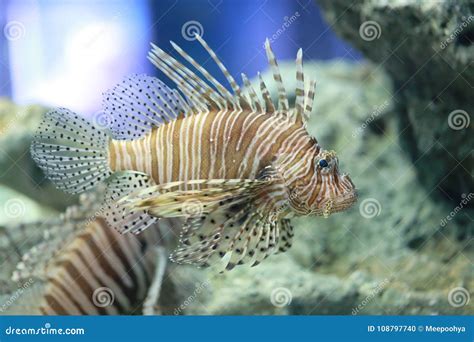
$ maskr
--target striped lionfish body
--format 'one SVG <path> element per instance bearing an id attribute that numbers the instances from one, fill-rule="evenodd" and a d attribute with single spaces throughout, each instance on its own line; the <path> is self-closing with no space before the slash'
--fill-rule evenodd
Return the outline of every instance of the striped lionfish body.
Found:
<path id="1" fill-rule="evenodd" d="M 142 242 L 131 235 L 123 236 L 109 228 L 103 220 L 98 219 L 90 224 L 64 249 L 56 260 L 48 267 L 54 270 L 48 278 L 40 308 L 41 312 L 46 315 L 105 315 L 130 314 L 137 310 L 145 297 L 153 275 L 151 260 L 144 255 Z"/>
<path id="2" fill-rule="evenodd" d="M 24 257 L 14 274 L 13 279 L 39 278 L 43 280 L 43 289 L 38 295 L 37 307 L 42 314 L 49 315 L 103 315 L 132 314 L 140 311 L 153 279 L 156 260 L 153 251 L 153 246 L 164 242 L 158 226 L 151 227 L 144 234 L 137 236 L 131 234 L 123 235 L 109 228 L 104 219 L 98 218 L 91 221 L 84 226 L 74 223 L 74 231 L 66 238 L 47 240 L 30 250 Z"/>
<path id="3" fill-rule="evenodd" d="M 203 77 L 154 45 L 148 59 L 176 84 L 179 90 L 171 89 L 158 79 L 144 75 L 130 76 L 104 95 L 104 113 L 111 118 L 111 137 L 79 116 L 65 109 L 59 109 L 46 114 L 32 147 L 32 153 L 36 161 L 59 188 L 72 193 L 84 191 L 104 180 L 108 183 L 107 210 L 105 217 L 109 224 L 120 231 L 138 233 L 159 219 L 178 217 L 184 220 L 179 246 L 171 256 L 174 261 L 205 266 L 222 263 L 228 269 L 246 263 L 257 264 L 273 253 L 286 251 L 290 247 L 293 233 L 289 218 L 295 215 L 327 215 L 347 208 L 356 201 L 355 187 L 347 175 L 340 174 L 338 160 L 334 152 L 325 150 L 306 132 L 306 123 L 312 110 L 315 82 L 311 81 L 305 92 L 301 48 L 296 57 L 296 98 L 294 106 L 290 107 L 275 57 L 267 40 L 266 51 L 278 89 L 278 108 L 273 105 L 267 86 L 260 76 L 261 99 L 246 76 L 242 75 L 245 89 L 241 89 L 205 41 L 196 36 L 227 78 L 232 90 L 228 90 L 176 44 L 171 45 Z"/>

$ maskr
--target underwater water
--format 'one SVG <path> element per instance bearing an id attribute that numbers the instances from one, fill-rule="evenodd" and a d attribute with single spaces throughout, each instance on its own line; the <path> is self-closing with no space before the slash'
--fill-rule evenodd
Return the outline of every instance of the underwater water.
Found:
<path id="1" fill-rule="evenodd" d="M 473 55 L 474 9 L 471 2 L 396 1 L 388 3 L 366 0 L 349 5 L 344 1 L 243 1 L 239 7 L 231 1 L 140 1 L 133 7 L 119 1 L 113 5 L 48 2 L 35 10 L 25 1 L 2 3 L 0 22 L 3 26 L 0 119 L 0 312 L 4 314 L 52 314 L 57 313 L 203 315 L 413 315 L 472 315 L 474 283 L 473 211 L 474 187 L 474 148 L 472 86 L 474 82 Z M 57 190 L 31 157 L 30 148 L 35 133 L 45 113 L 54 106 L 67 107 L 100 124 L 101 94 L 129 74 L 147 72 L 173 87 L 173 83 L 146 60 L 150 40 L 171 54 L 171 38 L 225 85 L 225 78 L 195 38 L 195 31 L 203 36 L 241 85 L 240 72 L 245 72 L 260 94 L 258 69 L 276 103 L 278 90 L 265 57 L 264 40 L 268 36 L 276 55 L 290 105 L 295 104 L 297 85 L 295 60 L 298 48 L 303 48 L 306 88 L 310 79 L 317 81 L 315 101 L 306 130 L 326 149 L 336 151 L 342 171 L 348 172 L 358 192 L 358 201 L 348 209 L 328 216 L 299 216 L 291 219 L 294 230 L 293 245 L 287 252 L 269 256 L 254 268 L 244 264 L 221 274 L 212 269 L 177 264 L 167 259 L 175 247 L 183 221 L 148 229 L 140 235 L 119 234 L 104 221 L 104 186 L 79 196 Z M 88 15 L 71 25 L 70 37 L 77 37 L 77 45 L 64 47 L 60 38 L 46 39 L 39 29 L 49 32 L 55 27 L 43 27 L 42 16 L 56 18 L 58 27 L 65 27 L 65 16 L 79 9 Z M 26 44 L 42 56 L 27 74 L 23 68 L 33 58 L 22 49 Z M 56 284 L 66 284 L 66 290 Z"/>

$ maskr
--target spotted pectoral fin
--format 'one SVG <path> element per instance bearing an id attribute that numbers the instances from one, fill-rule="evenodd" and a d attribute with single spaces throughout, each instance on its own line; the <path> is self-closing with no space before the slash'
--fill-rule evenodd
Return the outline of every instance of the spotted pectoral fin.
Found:
<path id="1" fill-rule="evenodd" d="M 292 230 L 287 229 L 292 227 L 287 219 L 275 220 L 270 216 L 264 216 L 260 213 L 254 211 L 251 204 L 247 204 L 241 206 L 219 210 L 208 215 L 203 218 L 192 218 L 188 219 L 180 237 L 180 244 L 172 254 L 171 259 L 176 262 L 196 265 L 202 267 L 212 266 L 220 271 L 233 269 L 237 265 L 249 264 L 255 266 L 270 255 L 286 251 L 291 245 Z"/>
<path id="2" fill-rule="evenodd" d="M 265 185 L 253 191 L 235 196 L 229 203 L 225 202 L 214 210 L 203 213 L 198 217 L 189 217 L 185 224 L 180 237 L 180 244 L 171 257 L 174 262 L 193 264 L 199 266 L 214 266 L 221 270 L 229 270 L 238 265 L 246 263 L 257 264 L 269 255 L 275 253 L 279 250 L 284 251 L 281 245 L 280 236 L 287 236 L 287 220 L 281 219 L 285 212 L 284 206 L 279 199 L 282 189 L 282 183 L 278 178 L 266 178 Z"/>
<path id="3" fill-rule="evenodd" d="M 150 226 L 158 220 L 156 217 L 150 216 L 146 210 L 131 208 L 123 204 L 120 200 L 125 197 L 141 190 L 149 188 L 154 185 L 153 181 L 148 175 L 137 172 L 126 171 L 115 173 L 113 177 L 108 181 L 103 210 L 103 215 L 109 225 L 118 231 L 123 234 L 129 232 L 137 234 Z"/>
<path id="4" fill-rule="evenodd" d="M 233 240 L 243 222 L 252 214 L 249 202 L 252 199 L 248 196 L 243 196 L 232 203 L 226 203 L 216 210 L 203 216 L 197 217 L 191 217 L 187 219 L 181 233 L 179 247 L 171 254 L 171 259 L 178 263 L 182 263 L 191 264 L 199 266 L 208 266 L 213 264 L 226 254 L 230 241 Z M 219 255 L 217 259 L 211 257 L 214 255 Z"/>

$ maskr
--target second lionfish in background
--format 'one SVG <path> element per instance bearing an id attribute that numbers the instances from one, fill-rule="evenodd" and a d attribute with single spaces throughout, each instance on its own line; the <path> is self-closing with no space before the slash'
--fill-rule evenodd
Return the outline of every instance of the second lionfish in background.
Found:
<path id="1" fill-rule="evenodd" d="M 327 215 L 348 208 L 356 201 L 356 188 L 348 176 L 340 173 L 338 159 L 333 151 L 324 150 L 305 128 L 313 104 L 315 81 L 305 90 L 301 48 L 297 55 L 297 84 L 295 105 L 290 107 L 277 63 L 268 41 L 264 47 L 278 87 L 278 108 L 273 104 L 267 87 L 260 76 L 261 100 L 246 77 L 242 75 L 245 91 L 240 88 L 222 63 L 201 37 L 196 36 L 226 77 L 233 91 L 229 91 L 191 57 L 175 44 L 171 43 L 175 50 L 200 73 L 202 77 L 155 45 L 149 55 L 151 62 L 173 81 L 180 90 L 172 89 L 156 78 L 144 75 L 130 76 L 104 95 L 104 110 L 112 119 L 110 136 L 80 116 L 66 109 L 57 109 L 46 114 L 32 145 L 32 154 L 36 162 L 59 188 L 71 193 L 86 191 L 104 180 L 108 183 L 106 219 L 109 225 L 124 233 L 139 233 L 161 219 L 183 218 L 179 247 L 171 255 L 172 260 L 201 266 L 220 265 L 228 270 L 240 264 L 256 265 L 271 254 L 286 251 L 291 245 L 293 230 L 289 220 L 296 215 Z"/>
<path id="2" fill-rule="evenodd" d="M 51 218 L 46 222 L 26 224 L 23 229 L 29 234 L 12 234 L 12 228 L 0 230 L 8 239 L 9 254 L 13 248 L 20 253 L 22 259 L 17 264 L 11 280 L 12 284 L 23 284 L 21 290 L 22 295 L 18 301 L 14 291 L 10 298 L 12 305 L 8 307 L 7 314 L 84 315 L 148 314 L 162 314 L 171 313 L 177 302 L 174 284 L 169 275 L 166 250 L 172 234 L 172 227 L 162 223 L 154 225 L 138 236 L 131 234 L 122 235 L 110 228 L 102 218 L 96 216 L 100 209 L 99 193 L 81 194 L 79 205 L 70 207 L 58 218 Z M 42 232 L 42 236 L 30 249 L 23 250 L 24 240 L 31 240 L 32 230 Z"/>

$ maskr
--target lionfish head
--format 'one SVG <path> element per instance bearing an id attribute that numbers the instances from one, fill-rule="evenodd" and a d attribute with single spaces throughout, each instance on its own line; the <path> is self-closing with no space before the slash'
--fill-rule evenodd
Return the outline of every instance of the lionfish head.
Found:
<path id="1" fill-rule="evenodd" d="M 357 192 L 354 184 L 348 175 L 340 172 L 339 165 L 339 161 L 334 151 L 319 150 L 310 157 L 311 172 L 305 177 L 298 180 L 295 185 L 290 191 L 290 203 L 296 213 L 302 215 L 320 215 L 326 217 L 333 213 L 342 211 L 352 206 L 357 201 Z"/>

